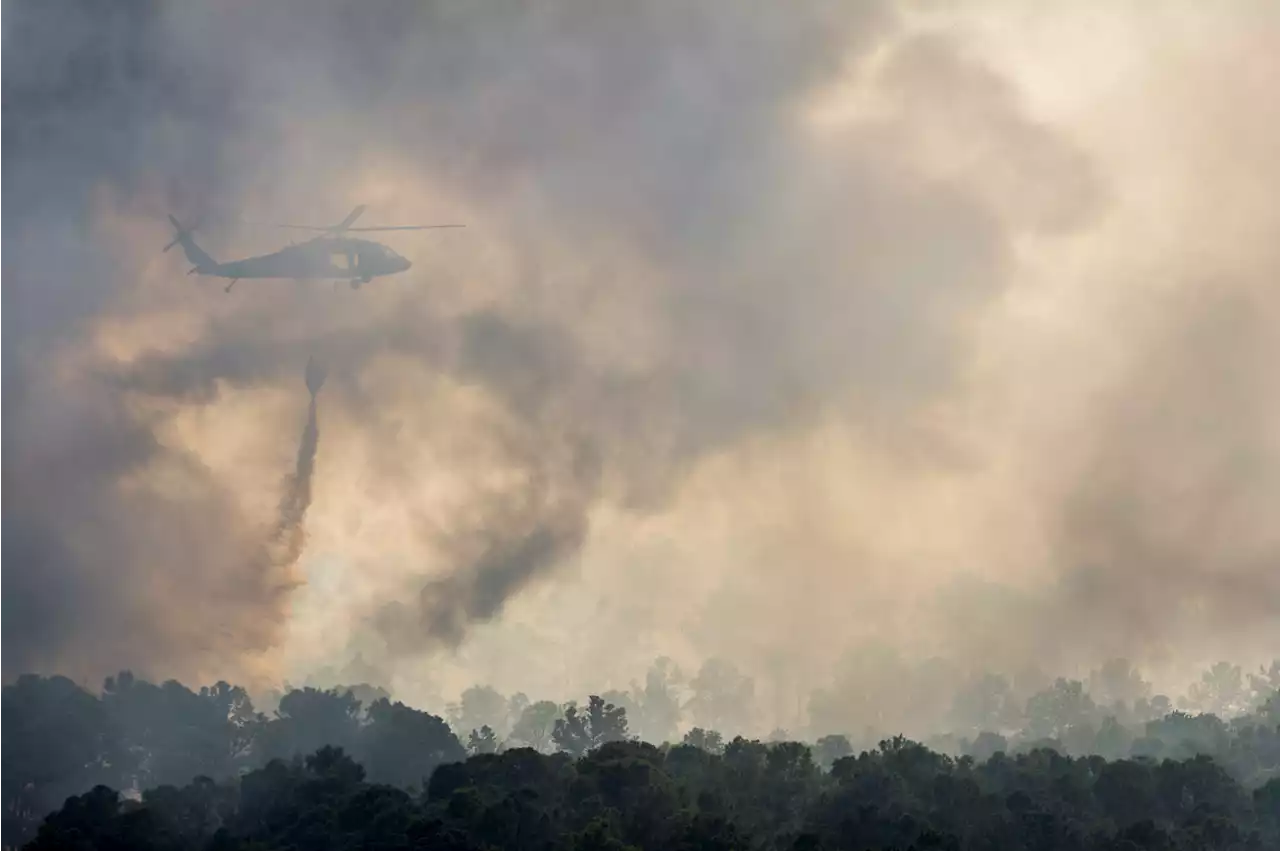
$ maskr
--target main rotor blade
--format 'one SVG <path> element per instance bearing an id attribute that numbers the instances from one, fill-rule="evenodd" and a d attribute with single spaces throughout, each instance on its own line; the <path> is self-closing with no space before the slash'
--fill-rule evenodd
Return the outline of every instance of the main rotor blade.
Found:
<path id="1" fill-rule="evenodd" d="M 337 228 L 322 228 L 307 224 L 277 224 L 275 228 L 292 228 L 296 230 L 318 230 L 322 233 L 346 233 L 350 230 L 357 230 L 362 233 L 366 233 L 372 230 L 433 230 L 437 228 L 466 228 L 466 224 L 422 224 L 390 225 L 378 228 Z"/>
<path id="2" fill-rule="evenodd" d="M 418 226 L 393 226 L 349 227 L 344 230 L 348 231 L 357 232 L 413 230 L 451 228 L 462 228 L 466 226 L 462 224 L 438 224 L 440 225 Z"/>
<path id="3" fill-rule="evenodd" d="M 358 219 L 366 209 L 366 205 L 358 205 L 352 211 L 342 222 L 331 229 L 337 231 L 349 229 L 356 219 Z"/>

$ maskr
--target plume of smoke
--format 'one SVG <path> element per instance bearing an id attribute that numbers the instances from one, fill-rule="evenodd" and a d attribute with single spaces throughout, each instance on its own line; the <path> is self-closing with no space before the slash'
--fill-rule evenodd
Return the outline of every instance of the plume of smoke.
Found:
<path id="1" fill-rule="evenodd" d="M 291 579 L 306 544 L 306 515 L 312 501 L 313 488 L 312 484 L 319 438 L 317 411 L 317 398 L 326 378 L 326 369 L 313 358 L 308 360 L 305 377 L 309 395 L 307 419 L 299 443 L 294 471 L 286 477 L 278 510 L 278 520 L 268 543 L 275 568 Z"/>
<path id="2" fill-rule="evenodd" d="M 488 621 L 501 613 L 506 602 L 528 584 L 576 553 L 586 539 L 588 510 L 598 492 L 600 464 L 587 443 L 571 442 L 557 453 L 555 441 L 541 440 L 525 444 L 528 459 L 518 465 L 518 481 L 511 487 L 484 500 L 472 530 L 451 532 L 445 546 L 452 552 L 449 562 L 453 567 L 445 575 L 427 580 L 414 606 L 392 603 L 380 611 L 375 622 L 394 653 L 421 652 L 437 644 L 455 648 L 464 640 L 472 623 Z"/>
<path id="3" fill-rule="evenodd" d="M 1276 493 L 1264 435 L 1217 422 L 1183 437 L 1140 399 L 1155 375 L 1171 408 L 1266 420 L 1266 406 L 1190 371 L 1202 346 L 1238 353 L 1224 368 L 1266 388 L 1257 368 L 1275 317 L 1261 308 L 1249 334 L 1172 335 L 1167 346 L 1115 326 L 1141 368 L 1113 408 L 1081 401 L 1078 431 L 1038 454 L 982 402 L 981 337 L 1041 288 L 1024 255 L 1050 238 L 1066 245 L 1107 218 L 1110 178 L 1071 137 L 1029 114 L 1013 86 L 948 35 L 912 36 L 889 3 L 688 4 L 378 4 L 285 1 L 279 4 L 160 8 L 146 3 L 25 4 L 7 18 L 5 65 L 5 434 L 6 676 L 34 666 L 97 674 L 125 664 L 169 676 L 224 675 L 280 638 L 288 617 L 261 570 L 264 527 L 294 564 L 303 525 L 344 555 L 353 593 L 331 595 L 331 611 L 392 646 L 387 662 L 442 646 L 466 651 L 473 625 L 511 611 L 513 600 L 573 590 L 542 582 L 588 547 L 600 600 L 572 598 L 587 626 L 610 634 L 584 652 L 602 669 L 646 630 L 696 656 L 716 652 L 807 674 L 838 657 L 852 619 L 864 632 L 924 636 L 981 654 L 963 615 L 914 621 L 910 601 L 966 567 L 1003 556 L 993 593 L 1040 555 L 1019 536 L 1024 515 L 965 513 L 991 496 L 984 473 L 1020 464 L 1035 473 L 1006 486 L 1054 531 L 1048 571 L 1057 584 L 1013 599 L 982 642 L 1029 655 L 1054 649 L 1066 628 L 1108 638 L 1107 653 L 1180 635 L 1181 625 L 1159 616 L 1174 587 L 1192 590 L 1217 621 L 1269 619 L 1271 543 L 1250 507 Z M 164 212 L 205 208 L 283 218 L 337 206 L 339 196 L 403 220 L 459 209 L 475 227 L 402 279 L 349 295 L 266 285 L 216 299 L 154 260 Z M 315 402 L 282 504 L 254 506 L 253 495 L 270 490 L 234 459 L 286 451 L 268 425 L 271 392 L 289 383 L 304 350 L 344 366 L 326 391 L 326 466 L 315 472 Z M 1184 529 L 1207 530 L 1215 494 L 1229 494 L 1231 536 L 1162 535 L 1165 458 L 1219 437 L 1236 450 L 1199 461 Z M 672 544 L 626 561 L 630 538 L 600 541 L 595 518 L 605 507 Z M 1015 347 L 1002 377 L 1045 406 L 1059 383 Z M 854 119 L 814 131 L 808 113 L 821 94 L 854 103 Z M 214 255 L 244 256 L 259 245 L 212 223 L 202 238 Z M 207 415 L 237 424 L 230 448 L 190 423 Z M 568 615 L 553 596 L 545 616 L 564 630 Z M 1265 280 L 1273 258 L 1247 273 Z"/>
<path id="4" fill-rule="evenodd" d="M 882 425 L 867 432 L 900 433 L 919 406 L 951 386 L 962 346 L 957 323 L 1004 287 L 1005 236 L 980 199 L 959 183 L 938 183 L 893 157 L 895 122 L 852 133 L 845 158 L 813 162 L 793 115 L 811 92 L 863 61 L 896 27 L 887 4 L 860 4 L 855 12 L 822 2 L 783 12 L 762 7 L 742 16 L 732 3 L 712 3 L 693 13 L 660 4 L 586 14 L 571 3 L 551 3 L 502 16 L 448 3 L 428 13 L 397 7 L 361 16 L 364 34 L 353 42 L 342 2 L 294 20 L 174 14 L 148 30 L 160 45 L 192 47 L 191 62 L 240 92 L 261 79 L 273 79 L 287 97 L 247 100 L 238 114 L 246 118 L 218 151 L 234 181 L 205 184 L 217 207 L 250 196 L 239 187 L 271 171 L 278 196 L 292 206 L 306 204 L 317 174 L 343 174 L 355 149 L 403 164 L 402 186 L 425 173 L 480 212 L 516 268 L 493 304 L 465 305 L 460 322 L 428 298 L 400 297 L 388 309 L 360 308 L 345 321 L 309 305 L 264 303 L 213 318 L 195 343 L 110 365 L 111 383 L 143 398 L 183 406 L 214 403 L 225 387 L 253 387 L 281 380 L 298 345 L 323 350 L 357 376 L 387 352 L 406 357 L 459 381 L 477 383 L 498 409 L 473 422 L 508 481 L 500 487 L 472 489 L 470 503 L 419 524 L 419 559 L 436 556 L 437 571 L 405 567 L 422 582 L 416 606 L 374 608 L 379 629 L 399 648 L 458 643 L 471 622 L 499 614 L 508 598 L 571 557 L 587 538 L 589 511 L 602 498 L 658 510 L 699 461 L 762 433 L 790 433 L 838 410 Z M 403 441 L 372 441 L 393 500 L 411 501 L 419 483 L 406 470 Z M 621 360 L 607 341 L 583 335 L 595 325 L 647 328 L 656 342 Z M 895 64 L 900 88 L 936 86 L 927 73 L 947 50 L 935 44 Z M 1057 151 L 1057 141 L 997 98 L 1004 131 Z M 378 421 L 389 400 L 357 385 L 344 391 L 365 424 Z M 203 51 L 209 25 L 239 47 L 236 64 Z M 578 323 L 573 310 L 590 294 L 614 314 L 601 323 Z M 288 23 L 293 62 L 280 63 L 277 41 L 261 35 Z M 374 125 L 384 128 L 375 141 L 346 135 L 341 128 Z M 305 128 L 305 146 L 278 135 L 289 125 Z M 235 162 L 254 148 L 276 153 L 264 162 Z M 494 91 L 508 106 L 495 112 L 478 108 Z M 139 112 L 143 129 L 167 118 Z M 581 258 L 582 273 L 566 276 L 570 258 Z M 592 244 L 621 247 L 621 262 Z M 630 292 L 648 287 L 651 295 L 632 305 Z"/>
<path id="5" fill-rule="evenodd" d="M 1063 502 L 1055 542 L 1061 571 L 1059 629 L 1079 635 L 1076 651 L 1099 656 L 1136 646 L 1161 647 L 1174 619 L 1182 636 L 1194 636 L 1207 657 L 1228 651 L 1256 624 L 1261 643 L 1280 621 L 1280 535 L 1268 520 L 1270 497 L 1280 485 L 1280 471 L 1273 437 L 1278 421 L 1273 399 L 1279 387 L 1273 375 L 1255 366 L 1277 358 L 1275 307 L 1241 290 L 1210 286 L 1188 287 L 1199 296 L 1170 299 L 1144 357 L 1134 365 L 1130 376 L 1101 405 L 1083 460 Z"/>
<path id="6" fill-rule="evenodd" d="M 94 374 L 105 359 L 96 350 L 95 323 L 119 308 L 121 296 L 137 283 L 136 271 L 95 232 L 104 189 L 115 189 L 130 205 L 149 192 L 180 206 L 193 194 L 215 198 L 235 181 L 219 160 L 219 147 L 239 126 L 230 113 L 225 75 L 184 73 L 158 8 L 147 4 L 16 4 L 6 9 L 3 58 L 5 315 L 4 324 L 4 510 L 5 615 L 3 665 L 6 679 L 26 670 L 59 670 L 92 679 L 131 659 L 139 672 L 194 677 L 217 672 L 248 673 L 256 656 L 276 643 L 281 612 L 261 560 L 262 534 L 224 482 L 214 477 L 195 451 L 160 436 L 156 418 Z"/>

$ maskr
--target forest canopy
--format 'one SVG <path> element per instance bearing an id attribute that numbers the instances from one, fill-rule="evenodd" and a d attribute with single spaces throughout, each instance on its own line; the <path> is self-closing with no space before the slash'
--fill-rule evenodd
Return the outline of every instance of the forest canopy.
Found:
<path id="1" fill-rule="evenodd" d="M 3 689 L 5 836 L 6 847 L 179 849 L 216 848 L 605 848 L 1274 848 L 1280 832 L 1280 661 L 1250 676 L 1226 662 L 1209 669 L 1178 701 L 1145 692 L 1140 674 L 1118 659 L 1085 682 L 1057 678 L 1018 705 L 998 674 L 978 676 L 952 696 L 954 729 L 921 743 L 897 734 L 866 745 L 855 732 L 793 735 L 777 729 L 763 740 L 696 725 L 716 695 L 685 695 L 653 684 L 564 704 L 474 686 L 440 716 L 403 704 L 374 686 L 288 690 L 269 714 L 257 710 L 245 689 L 222 682 L 193 691 L 175 680 L 156 685 L 123 671 L 93 694 L 65 678 L 25 675 Z M 1190 711 L 1193 703 L 1222 699 L 1251 704 L 1237 715 Z M 663 711 L 672 735 L 646 744 L 635 733 Z"/>

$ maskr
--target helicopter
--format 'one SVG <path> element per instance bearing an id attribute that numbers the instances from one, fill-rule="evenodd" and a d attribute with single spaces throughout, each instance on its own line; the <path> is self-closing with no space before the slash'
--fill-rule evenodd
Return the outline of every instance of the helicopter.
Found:
<path id="1" fill-rule="evenodd" d="M 230 278 L 224 291 L 228 293 L 240 279 L 348 280 L 355 290 L 375 277 L 392 275 L 408 270 L 412 263 L 387 246 L 370 240 L 346 236 L 351 232 L 415 230 L 465 227 L 458 224 L 361 227 L 352 226 L 365 210 L 365 205 L 358 205 L 339 224 L 325 227 L 287 224 L 278 227 L 317 231 L 321 234 L 305 242 L 290 245 L 270 254 L 220 263 L 198 246 L 193 237 L 195 226 L 185 227 L 172 215 L 168 217 L 176 232 L 175 238 L 163 249 L 166 253 L 177 244 L 181 246 L 188 261 L 195 265 L 187 274 Z"/>

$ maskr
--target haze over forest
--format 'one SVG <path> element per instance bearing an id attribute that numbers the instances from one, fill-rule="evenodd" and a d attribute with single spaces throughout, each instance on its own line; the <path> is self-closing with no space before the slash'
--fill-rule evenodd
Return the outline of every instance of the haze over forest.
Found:
<path id="1" fill-rule="evenodd" d="M 751 680 L 749 731 L 815 729 L 814 695 L 838 718 L 904 718 L 922 688 L 950 696 L 985 673 L 1081 679 L 1123 658 L 1175 702 L 1211 663 L 1228 658 L 1252 673 L 1280 650 L 1280 203 L 1279 6 L 1273 3 L 796 3 L 348 2 L 7 3 L 4 12 L 3 675 L 63 674 L 92 689 L 124 668 L 152 681 L 243 683 L 261 710 L 287 685 L 369 685 L 438 712 L 474 684 L 559 702 L 643 683 L 658 656 L 692 676 L 714 659 Z M 258 222 L 334 223 L 359 203 L 369 224 L 465 222 L 466 229 L 379 236 L 414 265 L 363 287 L 244 281 L 229 295 L 170 252 L 167 213 L 201 223 L 195 239 L 218 260 L 272 251 L 289 237 Z M 303 369 L 313 355 L 329 368 L 324 391 L 309 413 Z"/>

